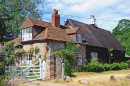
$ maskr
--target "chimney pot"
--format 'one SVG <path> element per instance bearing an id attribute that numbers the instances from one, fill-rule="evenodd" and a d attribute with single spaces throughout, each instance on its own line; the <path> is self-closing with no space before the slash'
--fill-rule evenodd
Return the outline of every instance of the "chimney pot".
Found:
<path id="1" fill-rule="evenodd" d="M 53 9 L 53 13 L 56 14 L 56 9 Z"/>
<path id="2" fill-rule="evenodd" d="M 58 10 L 56 10 L 56 14 L 58 14 Z"/>
<path id="3" fill-rule="evenodd" d="M 52 24 L 56 27 L 60 27 L 60 15 L 58 15 L 58 10 L 54 9 L 53 8 L 53 13 L 51 17 L 52 17 Z"/>

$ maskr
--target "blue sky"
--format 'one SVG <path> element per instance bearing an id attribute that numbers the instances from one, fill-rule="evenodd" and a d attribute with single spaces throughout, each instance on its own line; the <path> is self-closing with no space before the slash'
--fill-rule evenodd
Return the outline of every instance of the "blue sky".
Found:
<path id="1" fill-rule="evenodd" d="M 64 21 L 67 20 L 68 16 L 66 15 L 70 15 L 69 18 L 74 20 L 79 21 L 84 23 L 89 24 L 89 19 L 91 15 L 94 15 L 97 20 L 97 26 L 104 29 L 111 31 L 115 28 L 118 23 L 119 20 L 124 19 L 130 19 L 130 0 L 45 0 L 39 9 L 43 11 L 43 17 L 42 16 L 42 20 L 51 22 L 51 15 L 53 11 L 53 9 L 57 9 L 59 13 L 60 14 L 66 14 L 64 15 L 59 15 L 61 16 L 60 24 L 64 24 Z M 103 21 L 105 20 L 114 20 L 112 21 Z M 78 17 L 72 17 L 74 16 L 80 16 Z M 84 18 L 78 18 L 80 17 L 86 17 Z M 44 8 L 41 7 L 44 6 Z M 45 12 L 44 11 L 47 11 L 47 12 Z M 115 21 L 117 22 L 112 22 Z"/>

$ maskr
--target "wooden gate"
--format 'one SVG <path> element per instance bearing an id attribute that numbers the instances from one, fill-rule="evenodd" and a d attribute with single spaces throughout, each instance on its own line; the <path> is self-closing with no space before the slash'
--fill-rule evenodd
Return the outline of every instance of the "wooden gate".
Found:
<path id="1" fill-rule="evenodd" d="M 45 72 L 46 68 L 46 63 L 43 59 L 43 62 L 42 59 L 38 59 L 40 60 L 36 62 L 32 65 L 26 66 L 5 66 L 5 70 L 7 77 L 9 81 L 15 81 L 13 80 L 18 81 L 23 81 L 38 80 L 44 80 L 46 77 L 46 70 Z"/>

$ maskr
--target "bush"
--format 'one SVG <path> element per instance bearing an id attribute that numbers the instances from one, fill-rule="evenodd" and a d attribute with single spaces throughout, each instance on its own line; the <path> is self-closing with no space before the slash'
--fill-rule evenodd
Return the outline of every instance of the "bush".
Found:
<path id="1" fill-rule="evenodd" d="M 4 73 L 5 70 L 3 68 L 4 63 L 2 62 L 0 62 L 0 86 L 4 86 L 6 82 L 5 79 L 5 71 Z"/>
<path id="2" fill-rule="evenodd" d="M 89 65 L 83 65 L 81 69 L 81 71 L 86 72 L 86 71 L 91 72 L 89 71 L 94 72 L 103 71 L 114 70 L 127 69 L 129 67 L 128 64 L 129 63 L 120 62 L 122 63 L 117 63 L 109 64 L 105 63 L 105 64 L 100 63 L 95 60 L 93 60 L 89 63 L 87 64 Z"/>
<path id="3" fill-rule="evenodd" d="M 70 76 L 72 72 L 72 70 L 70 64 L 68 60 L 64 59 L 64 66 L 65 70 L 64 68 L 65 72 L 64 72 L 66 76 Z"/>
<path id="4" fill-rule="evenodd" d="M 125 62 L 128 63 L 130 69 L 130 59 Z"/>
<path id="5" fill-rule="evenodd" d="M 95 71 L 93 72 L 99 71 L 103 71 L 104 69 L 103 64 L 100 63 L 95 60 L 91 60 L 90 64 L 89 62 L 88 65 L 82 65 L 84 66 L 80 69 L 84 72 L 89 71 L 87 72 L 91 71 Z"/>

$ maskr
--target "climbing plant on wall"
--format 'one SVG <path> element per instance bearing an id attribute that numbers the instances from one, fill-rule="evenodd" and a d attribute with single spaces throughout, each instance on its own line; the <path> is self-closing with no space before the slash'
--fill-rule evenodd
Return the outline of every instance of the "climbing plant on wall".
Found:
<path id="1" fill-rule="evenodd" d="M 76 62 L 74 57 L 72 56 L 78 52 L 75 51 L 77 51 L 79 47 L 77 46 L 79 45 L 75 45 L 74 41 L 72 39 L 71 41 L 66 43 L 66 48 L 65 49 L 61 49 L 53 52 L 55 55 L 59 55 L 63 57 L 64 60 L 63 60 L 65 64 L 65 75 L 70 75 L 72 73 L 72 69 L 74 69 L 74 67 L 75 63 L 73 62 Z"/>
<path id="2" fill-rule="evenodd" d="M 4 45 L 4 49 L 6 54 L 5 58 L 6 60 L 6 64 L 7 66 L 11 65 L 15 65 L 15 62 L 19 60 L 18 59 L 22 53 L 26 52 L 25 51 L 22 47 L 22 46 L 21 42 L 14 43 L 12 42 L 5 42 Z"/>

